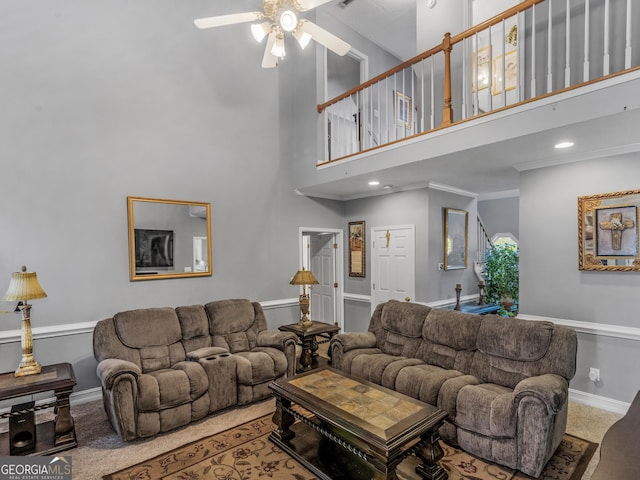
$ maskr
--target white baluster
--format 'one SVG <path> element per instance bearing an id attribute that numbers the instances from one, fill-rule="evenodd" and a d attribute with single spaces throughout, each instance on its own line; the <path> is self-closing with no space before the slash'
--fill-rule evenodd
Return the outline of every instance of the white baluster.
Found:
<path id="1" fill-rule="evenodd" d="M 571 33 L 570 10 L 570 0 L 566 0 L 566 30 L 565 34 L 566 38 L 565 69 L 565 87 L 569 87 L 571 83 L 571 55 L 570 51 Z"/>
<path id="2" fill-rule="evenodd" d="M 603 68 L 603 76 L 609 75 L 610 71 L 610 63 L 609 46 L 610 14 L 610 0 L 605 0 L 604 30 L 604 45 Z"/>
<path id="3" fill-rule="evenodd" d="M 632 32 L 632 24 L 631 20 L 632 16 L 632 0 L 627 0 L 626 26 L 626 35 L 625 58 L 625 69 L 631 68 L 631 58 L 632 48 L 631 44 Z"/>
<path id="4" fill-rule="evenodd" d="M 583 81 L 588 81 L 590 76 L 589 67 L 590 67 L 589 62 L 589 47 L 590 13 L 590 9 L 589 0 L 585 0 L 585 25 L 584 32 L 585 30 L 584 39 L 584 52 Z"/>
<path id="5" fill-rule="evenodd" d="M 552 69 L 553 51 L 552 44 L 553 46 L 552 29 L 552 17 L 553 19 L 552 10 L 552 0 L 549 0 L 548 5 L 548 14 L 547 51 L 548 49 L 547 58 L 547 93 L 551 93 L 553 90 L 553 76 Z"/>
<path id="6" fill-rule="evenodd" d="M 536 56 L 536 20 L 535 16 L 536 10 L 536 6 L 534 5 L 531 10 L 532 10 L 532 31 L 531 35 L 532 39 L 531 44 L 531 98 L 535 98 L 537 94 L 536 89 L 536 62 L 535 64 Z"/>

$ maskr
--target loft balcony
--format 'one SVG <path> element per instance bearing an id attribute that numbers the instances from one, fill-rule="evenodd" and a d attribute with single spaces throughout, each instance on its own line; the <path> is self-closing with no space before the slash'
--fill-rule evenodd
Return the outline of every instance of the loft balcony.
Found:
<path id="1" fill-rule="evenodd" d="M 528 0 L 477 26 L 456 35 L 444 35 L 442 43 L 318 107 L 324 151 L 313 172 L 297 177 L 298 191 L 309 196 L 345 200 L 438 184 L 455 190 L 478 194 L 518 189 L 520 171 L 571 162 L 623 154 L 640 150 L 640 39 L 640 9 L 632 10 L 633 0 Z M 554 149 L 554 145 L 569 139 L 576 145 L 564 150 Z M 366 185 L 374 176 L 381 186 L 374 188 Z"/>

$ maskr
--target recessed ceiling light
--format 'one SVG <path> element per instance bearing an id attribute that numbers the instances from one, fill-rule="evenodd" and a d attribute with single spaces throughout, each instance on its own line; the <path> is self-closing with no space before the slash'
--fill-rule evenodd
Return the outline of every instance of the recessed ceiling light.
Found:
<path id="1" fill-rule="evenodd" d="M 370 186 L 376 186 L 380 184 L 380 182 L 376 180 L 371 180 L 373 181 L 369 181 L 368 184 Z"/>
<path id="2" fill-rule="evenodd" d="M 389 184 L 383 186 L 384 189 L 390 189 L 394 187 L 391 185 L 387 185 Z"/>
<path id="3" fill-rule="evenodd" d="M 574 142 L 568 141 L 564 141 L 566 142 L 561 142 L 555 145 L 554 147 L 557 149 L 561 149 L 568 148 L 574 146 Z"/>

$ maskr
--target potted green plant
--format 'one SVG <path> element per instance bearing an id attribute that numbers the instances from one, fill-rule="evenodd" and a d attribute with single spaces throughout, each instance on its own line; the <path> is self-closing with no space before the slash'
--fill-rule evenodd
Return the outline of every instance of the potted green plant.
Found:
<path id="1" fill-rule="evenodd" d="M 500 314 L 507 316 L 514 316 L 517 312 L 519 297 L 519 258 L 518 247 L 513 244 L 505 243 L 507 244 L 496 245 L 491 248 L 487 254 L 484 271 L 487 302 L 501 306 Z"/>

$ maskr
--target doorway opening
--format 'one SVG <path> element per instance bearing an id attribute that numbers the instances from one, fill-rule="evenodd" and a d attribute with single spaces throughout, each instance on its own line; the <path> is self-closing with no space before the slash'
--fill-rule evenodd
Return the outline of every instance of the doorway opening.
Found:
<path id="1" fill-rule="evenodd" d="M 343 331 L 344 327 L 343 312 L 343 287 L 342 283 L 344 262 L 342 250 L 343 238 L 343 231 L 339 229 L 311 228 L 301 227 L 300 232 L 300 258 L 302 266 L 313 273 L 320 284 L 310 286 L 309 292 L 310 298 L 310 319 L 338 325 Z"/>

